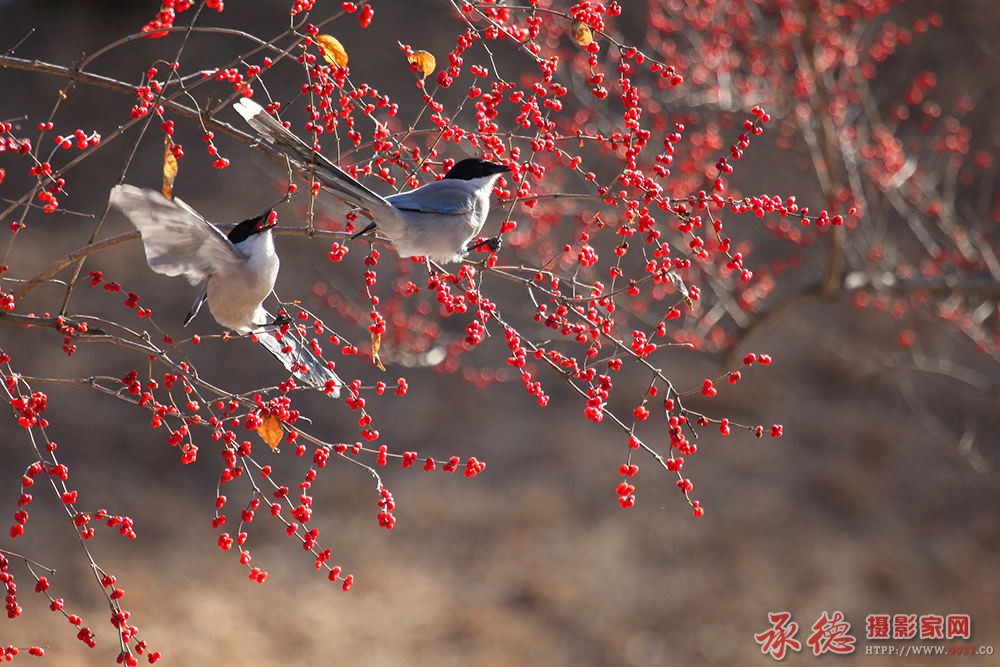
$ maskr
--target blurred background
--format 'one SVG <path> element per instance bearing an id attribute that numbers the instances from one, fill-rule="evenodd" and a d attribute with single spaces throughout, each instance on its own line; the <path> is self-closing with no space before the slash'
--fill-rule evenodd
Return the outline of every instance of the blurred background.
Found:
<path id="1" fill-rule="evenodd" d="M 270 577 L 263 587 L 250 582 L 234 554 L 219 551 L 211 524 L 220 460 L 206 445 L 197 464 L 185 467 L 142 411 L 78 386 L 48 385 L 52 437 L 82 499 L 135 518 L 139 539 L 132 542 L 104 533 L 90 545 L 98 562 L 117 576 L 142 637 L 172 665 L 419 665 L 495 667 L 510 665 L 770 665 L 752 636 L 768 628 L 767 612 L 790 611 L 803 641 L 822 612 L 844 612 L 860 649 L 848 657 L 789 655 L 787 663 L 889 664 L 890 659 L 864 655 L 867 614 L 970 614 L 973 639 L 946 643 L 1000 646 L 1000 555 L 997 366 L 932 322 L 919 331 L 938 357 L 982 372 L 991 382 L 977 395 L 958 389 L 950 373 L 915 373 L 880 363 L 899 335 L 899 325 L 883 313 L 857 310 L 845 299 L 813 301 L 755 334 L 748 347 L 775 356 L 775 364 L 720 395 L 712 409 L 747 423 L 783 423 L 784 438 L 723 437 L 706 428 L 688 472 L 707 514 L 696 521 L 667 476 L 640 474 L 636 507 L 620 510 L 614 492 L 625 448 L 619 433 L 585 422 L 578 399 L 554 378 L 544 378 L 553 406 L 542 410 L 516 381 L 481 388 L 430 369 L 404 369 L 412 389 L 408 398 L 373 401 L 383 439 L 394 451 L 417 450 L 424 457 L 475 456 L 488 462 L 486 473 L 474 479 L 389 467 L 381 472 L 398 505 L 394 530 L 378 528 L 372 480 L 351 466 L 330 465 L 313 488 L 318 526 L 336 561 L 358 578 L 349 595 L 312 570 L 312 558 L 262 517 L 247 544 Z M 117 653 L 108 613 L 59 507 L 39 489 L 25 538 L 0 544 L 55 568 L 54 589 L 98 634 L 98 648 L 86 649 L 66 622 L 46 609 L 16 564 L 23 617 L 0 622 L 0 645 L 46 645 L 50 665 L 110 665 Z M 932 36 L 891 56 L 876 87 L 890 88 L 930 66 L 947 91 L 996 90 L 998 13 L 992 0 L 959 3 L 913 0 L 895 9 L 902 20 L 935 9 L 946 21 Z M 34 2 L 0 1 L 0 52 L 21 42 L 14 55 L 66 65 L 145 24 L 157 9 L 150 2 Z M 413 97 L 412 74 L 400 65 L 396 40 L 437 47 L 439 64 L 454 42 L 445 2 L 377 3 L 377 18 L 368 32 L 330 26 L 351 55 L 352 75 L 405 102 Z M 238 221 L 271 205 L 282 193 L 280 168 L 221 136 L 216 143 L 234 164 L 220 174 L 201 153 L 194 125 L 182 128 L 188 148 L 175 191 L 212 221 Z M 27 334 L 5 325 L 0 342 L 24 374 L 67 377 L 127 373 L 136 358 L 89 343 L 68 359 L 60 354 L 58 333 Z M 194 289 L 148 271 L 138 242 L 93 257 L 86 266 L 139 292 L 166 332 L 178 335 Z M 316 306 L 306 285 L 349 285 L 326 260 L 327 241 L 290 236 L 278 238 L 284 262 L 277 293 Z M 50 110 L 66 80 L 0 68 L 0 121 L 27 117 L 27 137 Z M 10 262 L 27 276 L 87 241 L 92 222 L 66 215 L 33 218 L 28 225 L 44 226 L 46 243 L 20 243 Z M 126 137 L 73 177 L 70 209 L 99 212 L 135 144 Z M 77 85 L 59 116 L 62 127 L 94 128 L 106 135 L 127 119 L 126 97 Z M 246 361 L 259 351 L 239 342 L 190 350 L 204 368 L 217 368 L 234 387 L 266 386 L 277 368 Z M 804 198 L 817 188 L 792 161 L 782 160 L 766 135 L 748 152 L 746 173 Z M 15 419 L 0 420 L 0 507 L 6 517 L 16 510 L 18 478 L 31 460 Z M 132 82 L 157 58 L 168 58 L 178 41 L 143 40 L 103 55 L 89 70 Z M 217 22 L 262 36 L 278 33 L 287 2 L 231 3 Z M 128 182 L 158 187 L 163 140 L 153 131 L 137 148 Z M 305 396 L 306 407 L 330 420 L 313 426 L 335 438 L 355 439 L 354 413 Z M 726 370 L 714 356 L 678 352 L 668 359 L 672 374 L 698 381 Z M 185 57 L 217 59 L 245 48 L 241 40 L 195 35 Z M 290 451 L 257 455 L 293 484 L 302 474 Z M 111 295 L 81 288 L 74 297 L 79 312 L 110 310 Z M 50 310 L 60 288 L 38 288 L 17 312 Z M 20 196 L 25 184 L 10 166 L 0 197 Z M 949 657 L 949 664 L 1000 664 L 995 656 Z M 340 367 L 347 378 L 371 372 L 361 358 Z M 130 230 L 122 218 L 111 215 L 104 236 Z M 910 657 L 907 665 L 940 665 L 944 659 Z M 212 334 L 215 326 L 204 313 L 195 325 Z M 996 134 L 994 114 L 977 129 Z M 405 372 L 390 366 L 385 381 Z M 236 492 L 230 514 L 244 501 Z"/>

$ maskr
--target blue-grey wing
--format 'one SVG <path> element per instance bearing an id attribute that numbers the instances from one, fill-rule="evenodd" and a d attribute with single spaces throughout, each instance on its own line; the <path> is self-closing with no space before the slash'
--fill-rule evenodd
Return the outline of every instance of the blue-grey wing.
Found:
<path id="1" fill-rule="evenodd" d="M 469 191 L 469 186 L 463 181 L 453 181 L 449 179 L 444 179 L 430 183 L 413 190 L 392 195 L 386 198 L 395 208 L 406 211 L 443 215 L 460 215 L 472 212 L 476 201 Z"/>

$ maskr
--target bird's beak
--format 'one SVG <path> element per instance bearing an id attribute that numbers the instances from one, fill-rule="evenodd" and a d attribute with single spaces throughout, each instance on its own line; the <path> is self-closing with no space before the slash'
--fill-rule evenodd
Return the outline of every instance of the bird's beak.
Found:
<path id="1" fill-rule="evenodd" d="M 272 209 L 263 214 L 262 214 L 256 228 L 259 233 L 267 230 L 276 226 L 277 222 L 277 213 Z"/>

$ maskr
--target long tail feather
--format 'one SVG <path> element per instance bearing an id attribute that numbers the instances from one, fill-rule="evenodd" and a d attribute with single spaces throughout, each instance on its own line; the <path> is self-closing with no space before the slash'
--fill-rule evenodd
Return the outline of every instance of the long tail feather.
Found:
<path id="1" fill-rule="evenodd" d="M 343 382 L 335 372 L 327 366 L 327 362 L 313 352 L 312 348 L 292 329 L 278 337 L 272 330 L 262 329 L 255 333 L 258 342 L 282 363 L 295 378 L 309 386 L 320 389 L 333 398 L 339 398 Z"/>
<path id="2" fill-rule="evenodd" d="M 288 130 L 257 103 L 247 98 L 242 98 L 233 105 L 236 110 L 263 140 L 303 171 L 314 174 L 321 184 L 352 205 L 372 211 L 391 206 L 385 199 L 362 184 Z"/>

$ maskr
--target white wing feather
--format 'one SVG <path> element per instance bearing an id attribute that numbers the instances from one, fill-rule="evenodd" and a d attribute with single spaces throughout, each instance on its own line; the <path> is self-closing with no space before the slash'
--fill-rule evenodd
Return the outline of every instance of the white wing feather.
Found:
<path id="1" fill-rule="evenodd" d="M 213 274 L 237 269 L 246 259 L 219 229 L 212 225 L 179 199 L 169 200 L 158 191 L 127 185 L 118 185 L 111 190 L 110 203 L 121 211 L 141 234 L 147 262 L 152 270 L 170 276 L 185 276 L 191 284 L 197 285 Z"/>

